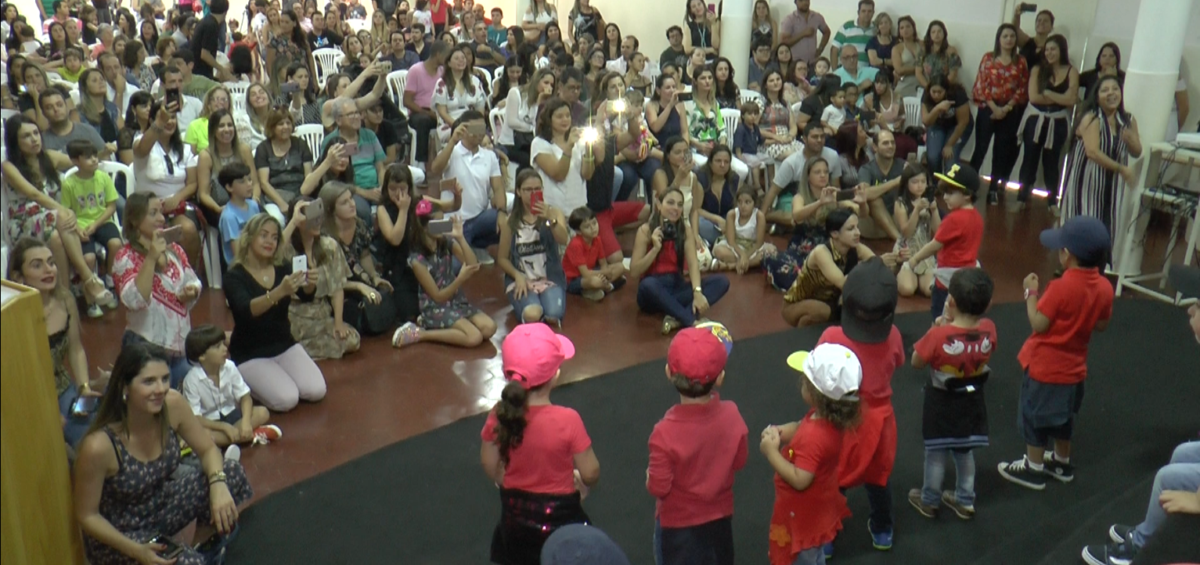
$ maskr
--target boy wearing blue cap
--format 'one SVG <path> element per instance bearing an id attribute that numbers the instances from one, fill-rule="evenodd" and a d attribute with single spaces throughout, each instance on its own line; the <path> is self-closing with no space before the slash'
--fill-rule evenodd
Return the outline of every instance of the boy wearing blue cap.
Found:
<path id="1" fill-rule="evenodd" d="M 748 455 L 748 427 L 733 401 L 721 400 L 714 390 L 723 383 L 728 346 L 709 328 L 685 328 L 673 338 L 668 351 L 666 376 L 680 394 L 680 404 L 673 406 L 655 426 L 649 441 L 650 454 L 646 488 L 657 499 L 655 539 L 657 565 L 734 565 L 732 524 L 734 475 L 745 466 Z"/>
<path id="2" fill-rule="evenodd" d="M 1044 490 L 1047 476 L 1066 483 L 1074 479 L 1074 468 L 1070 463 L 1072 430 L 1083 399 L 1088 347 L 1093 331 L 1105 331 L 1111 318 L 1114 295 L 1113 285 L 1098 271 L 1108 261 L 1110 249 L 1109 231 L 1098 218 L 1078 216 L 1070 219 L 1061 228 L 1044 230 L 1039 238 L 1045 247 L 1058 250 L 1060 263 L 1064 269 L 1062 277 L 1049 284 L 1044 295 L 1039 298 L 1039 282 L 1036 274 L 1029 274 L 1024 281 L 1027 310 L 1033 332 L 1020 351 L 1018 359 L 1025 372 L 1018 407 L 1018 422 L 1028 450 L 1023 458 L 998 465 L 999 473 L 1007 480 L 1034 490 Z M 1052 443 L 1054 453 L 1048 453 L 1045 448 Z"/>

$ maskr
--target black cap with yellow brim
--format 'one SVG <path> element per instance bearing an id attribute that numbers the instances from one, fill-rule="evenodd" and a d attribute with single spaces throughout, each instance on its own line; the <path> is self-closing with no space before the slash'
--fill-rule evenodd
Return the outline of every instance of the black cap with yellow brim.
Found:
<path id="1" fill-rule="evenodd" d="M 945 173 L 935 173 L 934 176 L 945 184 L 941 184 L 938 188 L 949 189 L 958 189 L 968 194 L 974 194 L 979 189 L 980 183 L 980 178 L 977 171 L 968 164 L 952 164 Z"/>

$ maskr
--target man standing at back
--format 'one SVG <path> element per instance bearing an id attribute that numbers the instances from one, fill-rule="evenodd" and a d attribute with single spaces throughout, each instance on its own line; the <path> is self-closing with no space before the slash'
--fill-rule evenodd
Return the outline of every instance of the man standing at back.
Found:
<path id="1" fill-rule="evenodd" d="M 870 66 L 866 46 L 870 39 L 875 36 L 875 29 L 873 23 L 875 9 L 874 0 L 861 0 L 858 4 L 858 15 L 856 20 L 848 21 L 839 29 L 831 45 L 830 60 L 835 67 L 839 65 L 840 57 L 840 50 L 847 45 L 856 45 L 859 64 L 863 66 Z"/>
<path id="2" fill-rule="evenodd" d="M 190 44 L 194 60 L 194 73 L 205 78 L 226 81 L 232 80 L 233 78 L 228 66 L 220 64 L 214 56 L 219 52 L 220 37 L 223 33 L 225 16 L 229 8 L 229 0 L 212 0 L 210 7 L 210 14 L 204 17 L 193 33 Z"/>
<path id="3" fill-rule="evenodd" d="M 432 108 L 432 96 L 437 83 L 443 72 L 442 67 L 449 54 L 450 46 L 440 40 L 429 44 L 429 56 L 425 61 L 410 68 L 407 76 L 403 98 L 403 103 L 409 118 L 409 123 L 416 135 L 416 160 L 423 164 L 429 160 L 429 134 L 437 125 L 437 117 Z"/>
<path id="4" fill-rule="evenodd" d="M 780 40 L 781 44 L 790 46 L 794 60 L 805 60 L 811 69 L 818 56 L 824 49 L 830 38 L 831 32 L 822 15 L 810 9 L 811 0 L 796 0 L 796 11 L 784 18 L 780 30 Z M 817 32 L 821 32 L 821 39 L 818 45 Z"/>

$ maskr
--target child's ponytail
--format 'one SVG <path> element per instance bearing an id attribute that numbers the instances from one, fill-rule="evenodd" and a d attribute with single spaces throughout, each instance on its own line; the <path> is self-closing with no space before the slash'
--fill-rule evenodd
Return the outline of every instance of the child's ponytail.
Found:
<path id="1" fill-rule="evenodd" d="M 834 400 L 824 394 L 805 376 L 803 380 L 803 386 L 807 388 L 813 402 L 813 407 L 819 416 L 833 425 L 840 430 L 846 430 L 857 426 L 861 417 L 861 402 L 857 399 L 852 400 L 846 399 Z"/>
<path id="2" fill-rule="evenodd" d="M 502 391 L 501 400 L 496 407 L 496 417 L 498 421 L 496 442 L 500 449 L 501 460 L 504 465 L 508 465 L 511 450 L 520 446 L 527 423 L 526 416 L 527 409 L 528 391 L 517 381 L 509 381 Z"/>

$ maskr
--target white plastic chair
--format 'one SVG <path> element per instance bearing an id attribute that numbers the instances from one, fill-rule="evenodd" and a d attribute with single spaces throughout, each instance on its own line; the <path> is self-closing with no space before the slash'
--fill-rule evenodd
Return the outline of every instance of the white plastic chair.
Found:
<path id="1" fill-rule="evenodd" d="M 903 97 L 904 110 L 906 119 L 905 124 L 909 127 L 919 127 L 921 124 L 920 116 L 921 112 L 921 105 L 920 98 L 913 96 Z"/>
<path id="2" fill-rule="evenodd" d="M 355 33 L 366 30 L 370 30 L 370 23 L 368 20 L 355 18 L 345 20 L 345 23 L 347 23 Z"/>
<path id="3" fill-rule="evenodd" d="M 223 84 L 229 91 L 234 113 L 246 113 L 246 93 L 251 85 L 251 82 L 228 82 Z"/>
<path id="4" fill-rule="evenodd" d="M 492 75 L 492 81 L 498 81 L 504 75 L 505 71 L 505 66 L 498 66 L 494 71 Z"/>
<path id="5" fill-rule="evenodd" d="M 386 80 L 390 95 L 398 108 L 407 116 L 407 111 L 404 106 L 403 101 L 404 92 L 406 85 L 408 70 L 401 69 L 392 71 L 386 76 Z"/>
<path id="6" fill-rule="evenodd" d="M 325 133 L 321 124 L 305 124 L 295 127 L 294 134 L 298 137 L 306 142 L 310 149 L 315 161 L 320 158 L 320 149 Z"/>
<path id="7" fill-rule="evenodd" d="M 496 108 L 498 109 L 492 109 L 489 114 L 489 122 L 492 127 L 492 137 L 497 139 L 504 124 L 505 117 L 505 113 L 504 109 Z"/>
<path id="8" fill-rule="evenodd" d="M 733 137 L 739 125 L 741 114 L 739 110 L 735 109 L 724 109 L 720 111 L 724 122 L 724 127 L 730 146 L 732 144 Z"/>
<path id="9" fill-rule="evenodd" d="M 757 92 L 749 90 L 741 90 L 739 97 L 739 103 L 745 103 L 751 101 L 757 102 L 761 110 L 765 105 L 765 100 L 762 95 Z"/>
<path id="10" fill-rule="evenodd" d="M 104 171 L 114 178 L 118 175 L 125 177 L 126 195 L 130 195 L 136 193 L 136 179 L 131 167 L 122 163 L 115 161 L 100 161 L 98 169 Z"/>
<path id="11" fill-rule="evenodd" d="M 342 52 L 338 49 L 332 48 L 321 48 L 312 52 L 313 56 L 317 63 L 316 68 L 317 75 L 316 80 L 318 86 L 323 89 L 328 76 L 338 72 L 338 62 L 343 56 Z"/>

